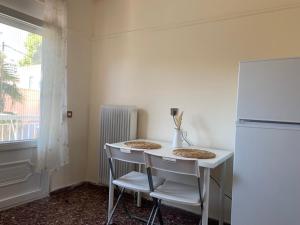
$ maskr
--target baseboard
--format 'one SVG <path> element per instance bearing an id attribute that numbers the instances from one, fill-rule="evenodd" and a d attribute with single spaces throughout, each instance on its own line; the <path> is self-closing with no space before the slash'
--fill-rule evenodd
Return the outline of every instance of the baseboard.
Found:
<path id="1" fill-rule="evenodd" d="M 76 188 L 85 184 L 90 184 L 90 182 L 89 182 L 81 181 L 83 182 L 79 182 L 71 184 L 61 187 L 55 189 L 50 191 L 50 196 L 54 194 L 60 193 L 63 192 L 72 190 Z"/>

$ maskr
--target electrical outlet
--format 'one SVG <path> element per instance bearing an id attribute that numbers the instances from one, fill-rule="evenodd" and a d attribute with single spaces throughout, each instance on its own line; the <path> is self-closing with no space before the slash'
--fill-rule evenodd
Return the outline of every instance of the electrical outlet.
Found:
<path id="1" fill-rule="evenodd" d="M 171 116 L 176 116 L 179 110 L 178 108 L 171 108 L 171 109 L 170 113 L 171 111 Z"/>
<path id="2" fill-rule="evenodd" d="M 68 118 L 72 118 L 72 113 L 73 115 L 72 111 L 67 111 L 67 116 Z"/>

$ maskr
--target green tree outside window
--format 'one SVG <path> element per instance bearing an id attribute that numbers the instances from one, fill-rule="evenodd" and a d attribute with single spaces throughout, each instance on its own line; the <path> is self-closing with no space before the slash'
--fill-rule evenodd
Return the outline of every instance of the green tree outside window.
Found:
<path id="1" fill-rule="evenodd" d="M 25 41 L 26 54 L 25 55 L 23 59 L 19 62 L 20 66 L 27 66 L 32 65 L 41 64 L 41 59 L 40 55 L 41 49 L 42 40 L 42 36 L 38 35 L 39 34 L 29 33 Z"/>
<path id="2" fill-rule="evenodd" d="M 16 75 L 14 70 L 10 69 L 7 65 L 4 60 L 5 59 L 5 55 L 1 52 L 0 53 L 0 112 L 3 112 L 5 107 L 5 99 L 8 95 L 10 97 L 12 101 L 22 102 L 22 96 L 19 90 L 16 85 L 19 80 L 19 79 Z"/>

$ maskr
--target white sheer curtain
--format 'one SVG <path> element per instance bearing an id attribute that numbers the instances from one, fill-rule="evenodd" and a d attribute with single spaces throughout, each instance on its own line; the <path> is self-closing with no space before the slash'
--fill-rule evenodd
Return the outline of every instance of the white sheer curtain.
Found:
<path id="1" fill-rule="evenodd" d="M 66 36 L 67 29 L 66 0 L 45 0 L 45 22 L 43 40 L 42 67 L 41 100 L 40 136 L 38 143 L 37 166 L 37 170 L 45 170 L 52 171 L 68 163 L 69 159 L 68 138 L 67 119 L 66 115 L 67 107 L 67 90 L 66 51 L 67 47 Z"/>

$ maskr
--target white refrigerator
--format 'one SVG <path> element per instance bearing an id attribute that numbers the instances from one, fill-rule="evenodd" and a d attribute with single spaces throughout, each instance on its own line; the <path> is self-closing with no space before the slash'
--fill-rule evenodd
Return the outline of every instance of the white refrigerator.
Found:
<path id="1" fill-rule="evenodd" d="M 232 225 L 300 225 L 300 58 L 291 58 L 289 59 L 281 59 L 245 62 L 240 63 L 237 112 L 236 139 L 234 166 L 232 212 Z"/>

